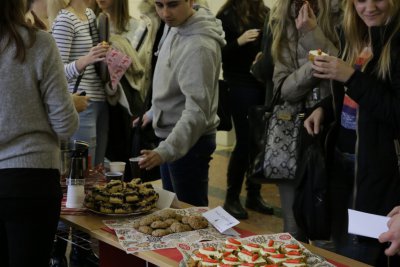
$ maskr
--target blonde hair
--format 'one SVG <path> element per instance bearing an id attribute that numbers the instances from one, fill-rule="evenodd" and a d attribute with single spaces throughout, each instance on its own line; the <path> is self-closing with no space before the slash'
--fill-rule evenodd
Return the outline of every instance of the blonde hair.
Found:
<path id="1" fill-rule="evenodd" d="M 351 65 L 353 65 L 364 47 L 371 42 L 370 37 L 370 32 L 368 27 L 358 15 L 354 5 L 354 0 L 346 0 L 343 5 L 344 13 L 343 26 L 343 30 L 346 42 L 343 55 L 344 60 Z M 389 3 L 390 17 L 398 19 L 392 23 L 395 23 L 393 30 L 389 35 L 388 41 L 383 45 L 383 49 L 375 69 L 378 75 L 378 77 L 384 80 L 391 79 L 390 74 L 390 69 L 391 61 L 390 57 L 391 45 L 391 41 L 393 37 L 400 29 L 400 21 L 399 17 L 400 13 L 400 0 L 388 0 Z"/>
<path id="2" fill-rule="evenodd" d="M 272 9 L 269 20 L 269 27 L 271 30 L 273 37 L 271 48 L 271 53 L 274 61 L 282 61 L 283 59 L 280 48 L 281 44 L 285 43 L 290 41 L 286 31 L 286 27 L 290 24 L 295 25 L 294 19 L 291 14 L 292 14 L 292 8 L 293 0 L 278 0 Z M 317 21 L 319 26 L 327 38 L 331 41 L 337 46 L 339 42 L 339 39 L 335 31 L 335 27 L 334 22 L 332 18 L 332 12 L 330 0 L 318 0 L 319 14 L 318 12 Z"/>
<path id="3" fill-rule="evenodd" d="M 52 25 L 60 10 L 65 8 L 69 5 L 71 0 L 48 0 L 47 8 L 49 24 L 51 28 L 52 26 Z"/>

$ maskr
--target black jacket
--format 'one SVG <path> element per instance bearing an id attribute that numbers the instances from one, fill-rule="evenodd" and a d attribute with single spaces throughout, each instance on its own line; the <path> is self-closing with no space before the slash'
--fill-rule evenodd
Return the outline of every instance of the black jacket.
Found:
<path id="1" fill-rule="evenodd" d="M 357 71 L 346 83 L 347 93 L 359 106 L 357 126 L 356 171 L 356 185 L 355 210 L 385 215 L 395 206 L 400 204 L 400 178 L 398 160 L 395 148 L 395 140 L 400 139 L 400 32 L 396 33 L 391 44 L 391 64 L 390 68 L 391 80 L 384 81 L 378 78 L 375 70 L 384 45 L 393 31 L 394 23 L 382 27 L 373 27 L 371 31 L 374 57 L 363 72 Z M 344 93 L 344 87 L 342 83 L 335 82 L 333 86 L 333 95 L 320 103 L 325 112 L 325 123 L 333 122 L 333 128 L 328 135 L 327 144 L 329 159 L 332 159 L 333 151 L 337 137 L 337 133 L 340 126 L 340 116 L 342 109 Z"/>

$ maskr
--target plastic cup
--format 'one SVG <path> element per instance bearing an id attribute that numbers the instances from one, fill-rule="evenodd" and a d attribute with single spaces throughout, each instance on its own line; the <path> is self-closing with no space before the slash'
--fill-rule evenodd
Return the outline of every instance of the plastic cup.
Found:
<path id="1" fill-rule="evenodd" d="M 141 172 L 144 171 L 140 169 L 139 164 L 138 166 L 139 161 L 143 159 L 143 157 L 134 157 L 129 159 L 130 163 L 131 171 L 131 178 L 140 178 L 141 176 Z"/>
<path id="2" fill-rule="evenodd" d="M 122 182 L 123 177 L 123 173 L 121 172 L 106 172 L 105 175 L 107 182 L 110 182 L 112 180 L 121 180 Z"/>
<path id="3" fill-rule="evenodd" d="M 84 203 L 85 195 L 84 187 L 85 181 L 84 179 L 66 179 L 67 189 L 67 196 L 66 207 L 69 208 L 82 208 Z"/>
<path id="4" fill-rule="evenodd" d="M 126 163 L 124 162 L 110 162 L 109 165 L 110 172 L 119 172 L 124 173 L 125 171 L 125 167 Z"/>

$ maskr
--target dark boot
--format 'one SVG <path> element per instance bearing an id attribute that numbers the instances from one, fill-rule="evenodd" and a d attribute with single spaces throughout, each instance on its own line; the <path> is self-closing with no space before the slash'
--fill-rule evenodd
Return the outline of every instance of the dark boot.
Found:
<path id="1" fill-rule="evenodd" d="M 272 215 L 274 212 L 273 208 L 265 202 L 259 193 L 257 194 L 252 194 L 248 193 L 247 195 L 246 204 L 245 203 L 246 208 L 265 214 L 270 215 Z"/>
<path id="2" fill-rule="evenodd" d="M 235 198 L 227 197 L 224 204 L 223 208 L 231 215 L 237 219 L 248 219 L 248 214 L 246 210 L 243 207 L 238 197 Z"/>

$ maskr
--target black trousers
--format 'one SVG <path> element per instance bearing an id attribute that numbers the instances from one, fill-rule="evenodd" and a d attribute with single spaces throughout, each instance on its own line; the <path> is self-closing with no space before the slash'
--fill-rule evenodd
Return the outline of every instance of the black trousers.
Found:
<path id="1" fill-rule="evenodd" d="M 61 208 L 61 190 L 59 180 L 59 170 L 41 169 L 2 169 L 0 175 L 0 266 L 5 267 L 21 267 L 32 266 L 45 267 L 49 266 L 49 261 Z"/>

